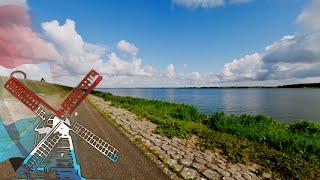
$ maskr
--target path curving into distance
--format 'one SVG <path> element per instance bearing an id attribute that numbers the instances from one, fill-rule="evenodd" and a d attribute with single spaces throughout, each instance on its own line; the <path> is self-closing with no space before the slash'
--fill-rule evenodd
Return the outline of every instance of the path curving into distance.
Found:
<path id="1" fill-rule="evenodd" d="M 120 151 L 119 159 L 117 163 L 113 163 L 92 147 L 90 146 L 84 141 L 76 136 L 75 134 L 71 133 L 73 140 L 78 162 L 80 164 L 83 176 L 89 179 L 93 178 L 110 179 L 138 179 L 153 180 L 168 179 L 168 177 L 159 169 L 155 163 L 145 156 L 143 152 L 132 142 L 115 127 L 111 124 L 90 104 L 85 100 L 76 111 L 78 115 L 70 118 L 77 121 L 103 139 L 110 143 Z"/>

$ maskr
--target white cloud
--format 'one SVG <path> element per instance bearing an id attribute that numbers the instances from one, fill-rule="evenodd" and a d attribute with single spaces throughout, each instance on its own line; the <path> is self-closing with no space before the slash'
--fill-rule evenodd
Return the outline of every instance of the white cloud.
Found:
<path id="1" fill-rule="evenodd" d="M 254 80 L 262 73 L 262 69 L 261 68 L 263 64 L 261 55 L 257 53 L 250 55 L 246 55 L 245 57 L 238 59 L 233 60 L 232 62 L 225 64 L 222 70 L 218 75 L 218 76 L 221 80 L 222 81 L 231 81 L 250 80 Z"/>
<path id="2" fill-rule="evenodd" d="M 101 86 L 116 87 L 131 87 L 200 86 L 261 85 L 272 85 L 286 83 L 288 84 L 298 82 L 311 82 L 315 80 L 320 80 L 320 29 L 319 25 L 320 13 L 319 9 L 320 5 L 319 1 L 312 1 L 314 2 L 300 13 L 295 22 L 300 26 L 297 32 L 292 35 L 288 35 L 266 47 L 263 52 L 247 55 L 241 58 L 234 59 L 232 62 L 226 63 L 219 74 L 195 72 L 183 73 L 177 71 L 172 63 L 162 70 L 156 69 L 149 65 L 145 65 L 143 60 L 137 56 L 139 49 L 133 44 L 124 40 L 118 41 L 117 46 L 118 52 L 108 52 L 104 46 L 86 42 L 76 30 L 76 23 L 68 18 L 64 24 L 60 24 L 56 20 L 42 24 L 43 34 L 34 34 L 40 38 L 45 38 L 44 42 L 56 53 L 52 61 L 48 63 L 43 63 L 48 61 L 37 61 L 38 64 L 27 64 L 21 65 L 13 69 L 8 69 L 0 66 L 0 75 L 9 75 L 13 70 L 20 69 L 25 70 L 30 78 L 38 80 L 42 77 L 49 81 L 53 81 L 69 85 L 75 85 L 91 68 L 95 69 L 108 80 Z M 220 0 L 216 1 L 204 0 L 173 0 L 173 3 L 191 8 L 209 8 L 229 4 L 247 3 L 250 1 L 242 0 Z M 184 63 L 182 67 L 188 67 Z"/>
<path id="3" fill-rule="evenodd" d="M 280 40 L 267 47 L 263 57 L 264 67 L 262 67 L 268 71 L 268 73 L 260 79 L 275 79 L 298 78 L 303 78 L 310 77 L 319 76 L 320 68 L 320 25 L 319 27 L 320 19 L 320 1 L 313 1 L 310 5 L 301 12 L 296 21 L 299 25 L 299 29 L 294 36 L 286 36 Z"/>
<path id="4" fill-rule="evenodd" d="M 173 64 L 169 64 L 163 72 L 162 76 L 138 77 L 131 78 L 127 76 L 122 78 L 127 80 L 129 86 L 135 83 L 135 87 L 148 86 L 226 86 L 231 86 L 235 85 L 242 86 L 255 86 L 289 84 L 295 83 L 320 81 L 320 29 L 319 25 L 320 13 L 320 1 L 313 1 L 310 6 L 304 9 L 297 18 L 296 21 L 299 26 L 299 30 L 292 35 L 287 35 L 266 47 L 265 51 L 244 56 L 245 57 L 234 59 L 231 63 L 226 63 L 222 69 L 218 74 L 194 72 L 188 73 L 182 73 L 176 72 Z M 221 1 L 199 0 L 173 0 L 173 3 L 190 8 L 210 8 L 223 5 L 247 3 L 251 0 L 225 0 Z"/>
<path id="5" fill-rule="evenodd" d="M 166 74 L 164 75 L 170 79 L 174 78 L 175 76 L 175 69 L 173 64 L 169 64 L 166 69 Z"/>
<path id="6" fill-rule="evenodd" d="M 124 55 L 119 57 L 116 52 L 111 52 L 107 53 L 106 48 L 100 45 L 85 42 L 81 36 L 76 30 L 75 23 L 73 20 L 67 19 L 64 24 L 59 24 L 59 22 L 55 20 L 48 22 L 42 23 L 41 26 L 43 30 L 41 37 L 44 37 L 49 46 L 53 49 L 56 54 L 50 63 L 36 62 L 42 64 L 30 64 L 16 65 L 16 67 L 9 69 L 4 66 L 0 66 L 0 75 L 7 76 L 14 70 L 22 70 L 27 73 L 28 78 L 38 80 L 43 77 L 50 82 L 60 83 L 73 86 L 77 84 L 80 79 L 91 69 L 94 69 L 105 77 L 127 77 L 127 79 L 138 79 L 138 77 L 151 77 L 156 71 L 151 65 L 144 65 L 142 60 L 136 54 L 139 50 L 133 45 L 128 46 L 127 51 L 133 54 L 129 57 Z M 129 43 L 123 40 L 120 46 L 124 43 Z M 124 82 L 117 82 L 120 84 L 124 84 Z M 36 53 L 41 55 L 42 52 Z"/>
<path id="7" fill-rule="evenodd" d="M 100 46 L 84 42 L 81 36 L 76 32 L 75 25 L 74 21 L 67 19 L 65 24 L 61 25 L 55 20 L 50 22 L 42 23 L 41 27 L 44 31 L 44 35 L 48 40 L 52 42 L 59 53 L 60 57 L 53 63 L 53 66 L 58 66 L 53 69 L 61 70 L 63 71 L 57 71 L 57 76 L 68 75 L 81 74 L 85 74 L 89 69 L 94 68 L 98 71 L 106 72 L 106 71 L 103 65 L 102 57 L 105 52 L 104 48 Z"/>
<path id="8" fill-rule="evenodd" d="M 140 59 L 134 59 L 130 62 L 128 62 L 119 58 L 114 52 L 109 55 L 109 59 L 108 61 L 105 65 L 107 70 L 110 70 L 105 74 L 114 75 L 118 75 L 145 76 L 152 76 L 152 75 L 154 71 L 152 67 L 151 66 L 147 66 L 144 68 L 140 67 L 142 66 L 142 60 Z"/>
<path id="9" fill-rule="evenodd" d="M 186 79 L 190 81 L 197 81 L 202 79 L 202 75 L 198 72 L 191 72 L 190 74 L 186 76 Z"/>
<path id="10" fill-rule="evenodd" d="M 14 5 L 23 7 L 27 8 L 28 7 L 27 2 L 27 0 L 1 0 L 0 2 L 0 6 L 9 5 Z"/>
<path id="11" fill-rule="evenodd" d="M 65 24 L 60 25 L 58 21 L 55 20 L 50 22 L 43 23 L 42 27 L 44 31 L 44 36 L 53 43 L 57 50 L 60 54 L 60 58 L 53 64 L 55 72 L 60 76 L 74 76 L 87 73 L 91 69 L 96 69 L 99 73 L 109 75 L 147 76 L 151 76 L 153 72 L 153 68 L 150 66 L 143 66 L 142 60 L 136 57 L 135 55 L 126 60 L 119 58 L 115 52 L 111 52 L 105 59 L 106 50 L 103 46 L 85 42 L 77 32 L 75 27 L 75 23 L 73 20 L 67 19 Z M 125 41 L 120 41 L 120 47 L 127 47 L 128 52 L 136 54 L 137 48 Z M 122 46 L 124 42 L 128 46 Z"/>
<path id="12" fill-rule="evenodd" d="M 182 6 L 189 8 L 212 8 L 225 5 L 226 4 L 242 4 L 251 2 L 253 0 L 172 0 L 173 3 L 177 5 Z"/>
<path id="13" fill-rule="evenodd" d="M 41 24 L 41 26 L 44 31 L 44 35 L 52 42 L 53 42 L 60 53 L 77 54 L 82 53 L 84 46 L 84 42 L 82 38 L 76 31 L 75 27 L 75 23 L 73 20 L 67 19 L 65 23 L 66 24 L 60 25 L 59 23 L 56 19 L 50 22 L 46 22 Z"/>
<path id="14" fill-rule="evenodd" d="M 287 35 L 285 36 L 279 41 L 277 41 L 270 45 L 265 48 L 266 51 L 271 51 L 276 50 L 280 48 L 285 48 L 292 44 L 294 42 L 295 36 L 291 35 Z"/>
<path id="15" fill-rule="evenodd" d="M 302 31 L 313 32 L 319 32 L 320 30 L 320 2 L 319 0 L 315 0 L 297 17 L 296 21 L 300 26 L 301 29 L 302 27 Z"/>
<path id="16" fill-rule="evenodd" d="M 320 51 L 318 47 L 320 47 L 320 42 L 317 40 L 320 40 L 320 34 L 310 34 L 308 33 L 304 35 L 298 33 L 294 36 L 286 36 L 284 37 L 280 40 L 267 47 L 266 46 L 266 50 L 264 58 L 264 62 L 267 63 L 286 62 L 290 62 L 294 63 L 299 62 L 311 63 L 319 60 L 320 56 Z"/>
<path id="17" fill-rule="evenodd" d="M 125 52 L 135 55 L 138 53 L 138 49 L 135 45 L 128 42 L 124 40 L 122 40 L 118 42 L 117 46 L 119 50 Z"/>
<path id="18" fill-rule="evenodd" d="M 218 76 L 223 81 L 235 81 L 256 80 L 260 81 L 271 80 L 281 80 L 314 77 L 320 77 L 320 10 L 320 1 L 313 1 L 308 7 L 301 12 L 296 21 L 299 26 L 299 30 L 293 35 L 288 35 L 266 47 L 264 52 L 257 54 L 246 56 L 242 58 L 234 60 L 233 62 L 225 64 L 221 72 Z"/>

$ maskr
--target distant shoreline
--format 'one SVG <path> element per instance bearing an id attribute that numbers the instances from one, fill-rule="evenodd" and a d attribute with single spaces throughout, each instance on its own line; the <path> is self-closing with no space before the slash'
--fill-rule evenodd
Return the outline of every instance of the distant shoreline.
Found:
<path id="1" fill-rule="evenodd" d="M 308 83 L 304 84 L 291 84 L 287 85 L 271 86 L 222 86 L 204 87 L 120 87 L 116 88 L 114 87 L 106 88 L 108 87 L 102 88 L 96 88 L 99 89 L 248 89 L 267 88 L 320 88 L 320 83 Z"/>

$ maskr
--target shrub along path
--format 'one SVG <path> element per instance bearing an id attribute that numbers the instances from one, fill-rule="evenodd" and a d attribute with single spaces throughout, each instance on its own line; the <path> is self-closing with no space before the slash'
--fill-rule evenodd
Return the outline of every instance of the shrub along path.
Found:
<path id="1" fill-rule="evenodd" d="M 238 163 L 232 164 L 222 152 L 218 150 L 209 150 L 201 151 L 199 144 L 199 139 L 195 134 L 189 138 L 183 138 L 183 139 L 175 137 L 171 139 L 163 135 L 157 134 L 155 133 L 156 125 L 150 121 L 139 118 L 134 114 L 124 109 L 111 106 L 110 102 L 104 100 L 95 96 L 90 96 L 89 99 L 92 104 L 105 116 L 114 120 L 114 123 L 118 125 L 129 138 L 145 151 L 145 153 L 155 161 L 171 179 L 194 179 L 198 178 L 215 179 L 260 179 L 262 178 L 256 175 L 256 169 L 257 165 L 252 164 L 251 166 Z"/>

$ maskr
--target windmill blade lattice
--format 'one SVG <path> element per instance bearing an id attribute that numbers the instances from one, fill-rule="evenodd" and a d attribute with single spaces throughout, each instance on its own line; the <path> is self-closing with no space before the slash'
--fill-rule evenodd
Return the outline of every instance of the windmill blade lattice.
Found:
<path id="1" fill-rule="evenodd" d="M 113 162 L 115 162 L 117 161 L 119 157 L 119 153 L 118 150 L 105 141 L 99 137 L 83 126 L 78 123 L 75 123 L 72 128 L 72 131 L 88 143 L 97 150 L 104 155 L 110 160 Z"/>
<path id="2" fill-rule="evenodd" d="M 66 117 L 68 117 L 80 104 L 93 89 L 99 84 L 102 79 L 102 78 L 96 71 L 92 70 L 91 70 L 78 85 L 77 87 L 73 89 L 71 93 L 69 95 L 61 105 L 61 108 L 58 110 Z"/>
<path id="3" fill-rule="evenodd" d="M 58 116 L 59 116 L 63 115 L 58 111 L 56 110 L 48 104 L 24 85 L 17 79 L 15 77 L 11 76 L 4 86 L 8 91 L 9 92 L 24 104 L 30 109 L 34 112 L 42 119 L 44 119 L 46 114 L 44 109 L 42 108 L 44 107 L 53 112 Z"/>
<path id="4" fill-rule="evenodd" d="M 45 136 L 27 157 L 23 162 L 16 172 L 18 176 L 23 174 L 24 173 L 28 173 L 31 171 L 35 171 L 42 164 L 54 147 L 58 142 L 60 139 L 62 135 L 63 134 L 59 131 L 63 123 L 61 120 L 53 129 L 52 131 Z"/>

